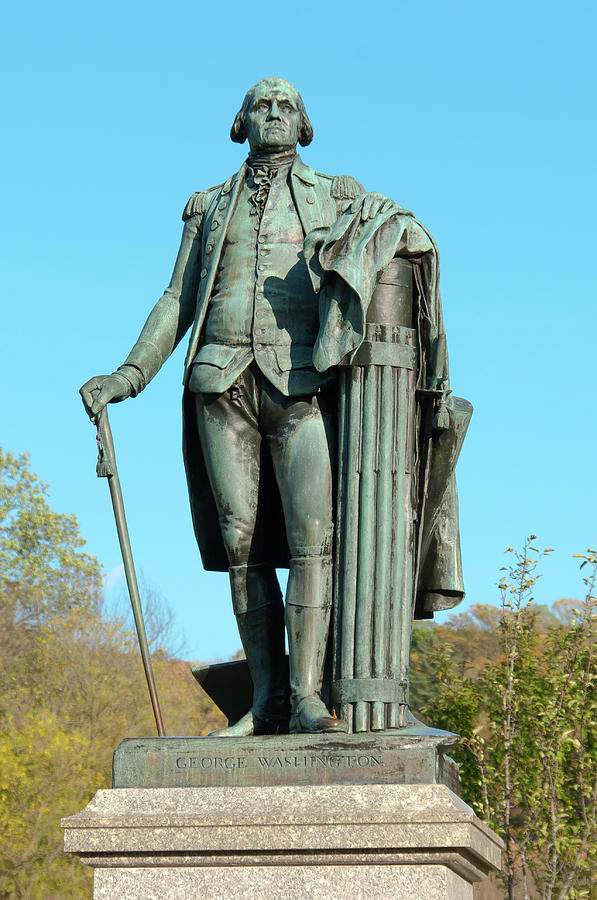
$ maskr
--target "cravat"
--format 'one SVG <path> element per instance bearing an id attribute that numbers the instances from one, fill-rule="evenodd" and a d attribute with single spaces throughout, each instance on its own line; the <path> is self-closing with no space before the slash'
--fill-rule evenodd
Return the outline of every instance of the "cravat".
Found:
<path id="1" fill-rule="evenodd" d="M 251 215 L 257 215 L 261 221 L 273 180 L 278 172 L 277 168 L 270 168 L 262 165 L 249 168 L 251 174 L 250 185 L 252 192 L 250 196 L 250 200 L 253 206 L 251 210 Z"/>

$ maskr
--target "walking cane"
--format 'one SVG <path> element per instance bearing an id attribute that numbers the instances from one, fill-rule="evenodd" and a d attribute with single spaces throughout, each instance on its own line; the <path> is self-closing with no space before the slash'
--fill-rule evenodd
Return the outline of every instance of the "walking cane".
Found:
<path id="1" fill-rule="evenodd" d="M 153 672 L 143 617 L 141 604 L 126 520 L 122 495 L 115 457 L 113 440 L 106 407 L 94 419 L 97 429 L 98 458 L 96 470 L 98 477 L 107 477 L 126 578 L 147 683 L 159 737 L 165 737 L 165 733 Z"/>

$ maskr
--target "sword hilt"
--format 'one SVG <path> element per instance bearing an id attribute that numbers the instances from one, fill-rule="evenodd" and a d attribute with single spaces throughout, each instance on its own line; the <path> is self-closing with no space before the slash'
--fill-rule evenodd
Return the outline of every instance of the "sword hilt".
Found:
<path id="1" fill-rule="evenodd" d="M 96 439 L 98 450 L 98 457 L 96 467 L 96 473 L 98 477 L 108 477 L 114 475 L 116 471 L 113 455 L 110 452 L 109 425 L 106 406 L 97 415 L 94 420 L 97 428 Z"/>

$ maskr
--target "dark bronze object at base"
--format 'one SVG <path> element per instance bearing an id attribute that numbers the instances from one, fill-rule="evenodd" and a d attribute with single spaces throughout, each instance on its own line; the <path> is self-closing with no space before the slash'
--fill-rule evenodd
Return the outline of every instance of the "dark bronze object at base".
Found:
<path id="1" fill-rule="evenodd" d="M 115 751 L 113 765 L 113 788 L 150 787 L 244 786 L 319 784 L 444 784 L 458 793 L 458 767 L 446 752 L 459 740 L 455 734 L 413 726 L 396 733 L 386 732 L 375 735 L 293 735 L 238 738 L 145 738 L 124 740 Z"/>

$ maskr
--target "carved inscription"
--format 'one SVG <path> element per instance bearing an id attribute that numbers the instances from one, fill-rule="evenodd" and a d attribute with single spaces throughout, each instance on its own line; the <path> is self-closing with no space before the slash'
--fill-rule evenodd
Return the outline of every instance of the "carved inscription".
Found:
<path id="1" fill-rule="evenodd" d="M 271 757 L 256 757 L 261 768 L 336 768 L 347 767 L 345 768 L 379 766 L 383 764 L 380 758 L 370 755 L 303 755 L 281 756 L 276 755 Z"/>
<path id="2" fill-rule="evenodd" d="M 381 755 L 377 756 L 373 754 L 361 754 L 283 755 L 275 755 L 269 756 L 258 756 L 254 757 L 184 756 L 178 757 L 175 764 L 177 769 L 227 770 L 244 769 L 250 764 L 257 765 L 259 769 L 266 770 L 271 769 L 344 768 L 359 768 L 383 766 Z"/>
<path id="3" fill-rule="evenodd" d="M 176 761 L 176 767 L 179 769 L 191 769 L 195 768 L 204 769 L 242 769 L 246 767 L 247 762 L 246 757 L 227 757 L 205 756 L 203 757 L 179 757 Z"/>

